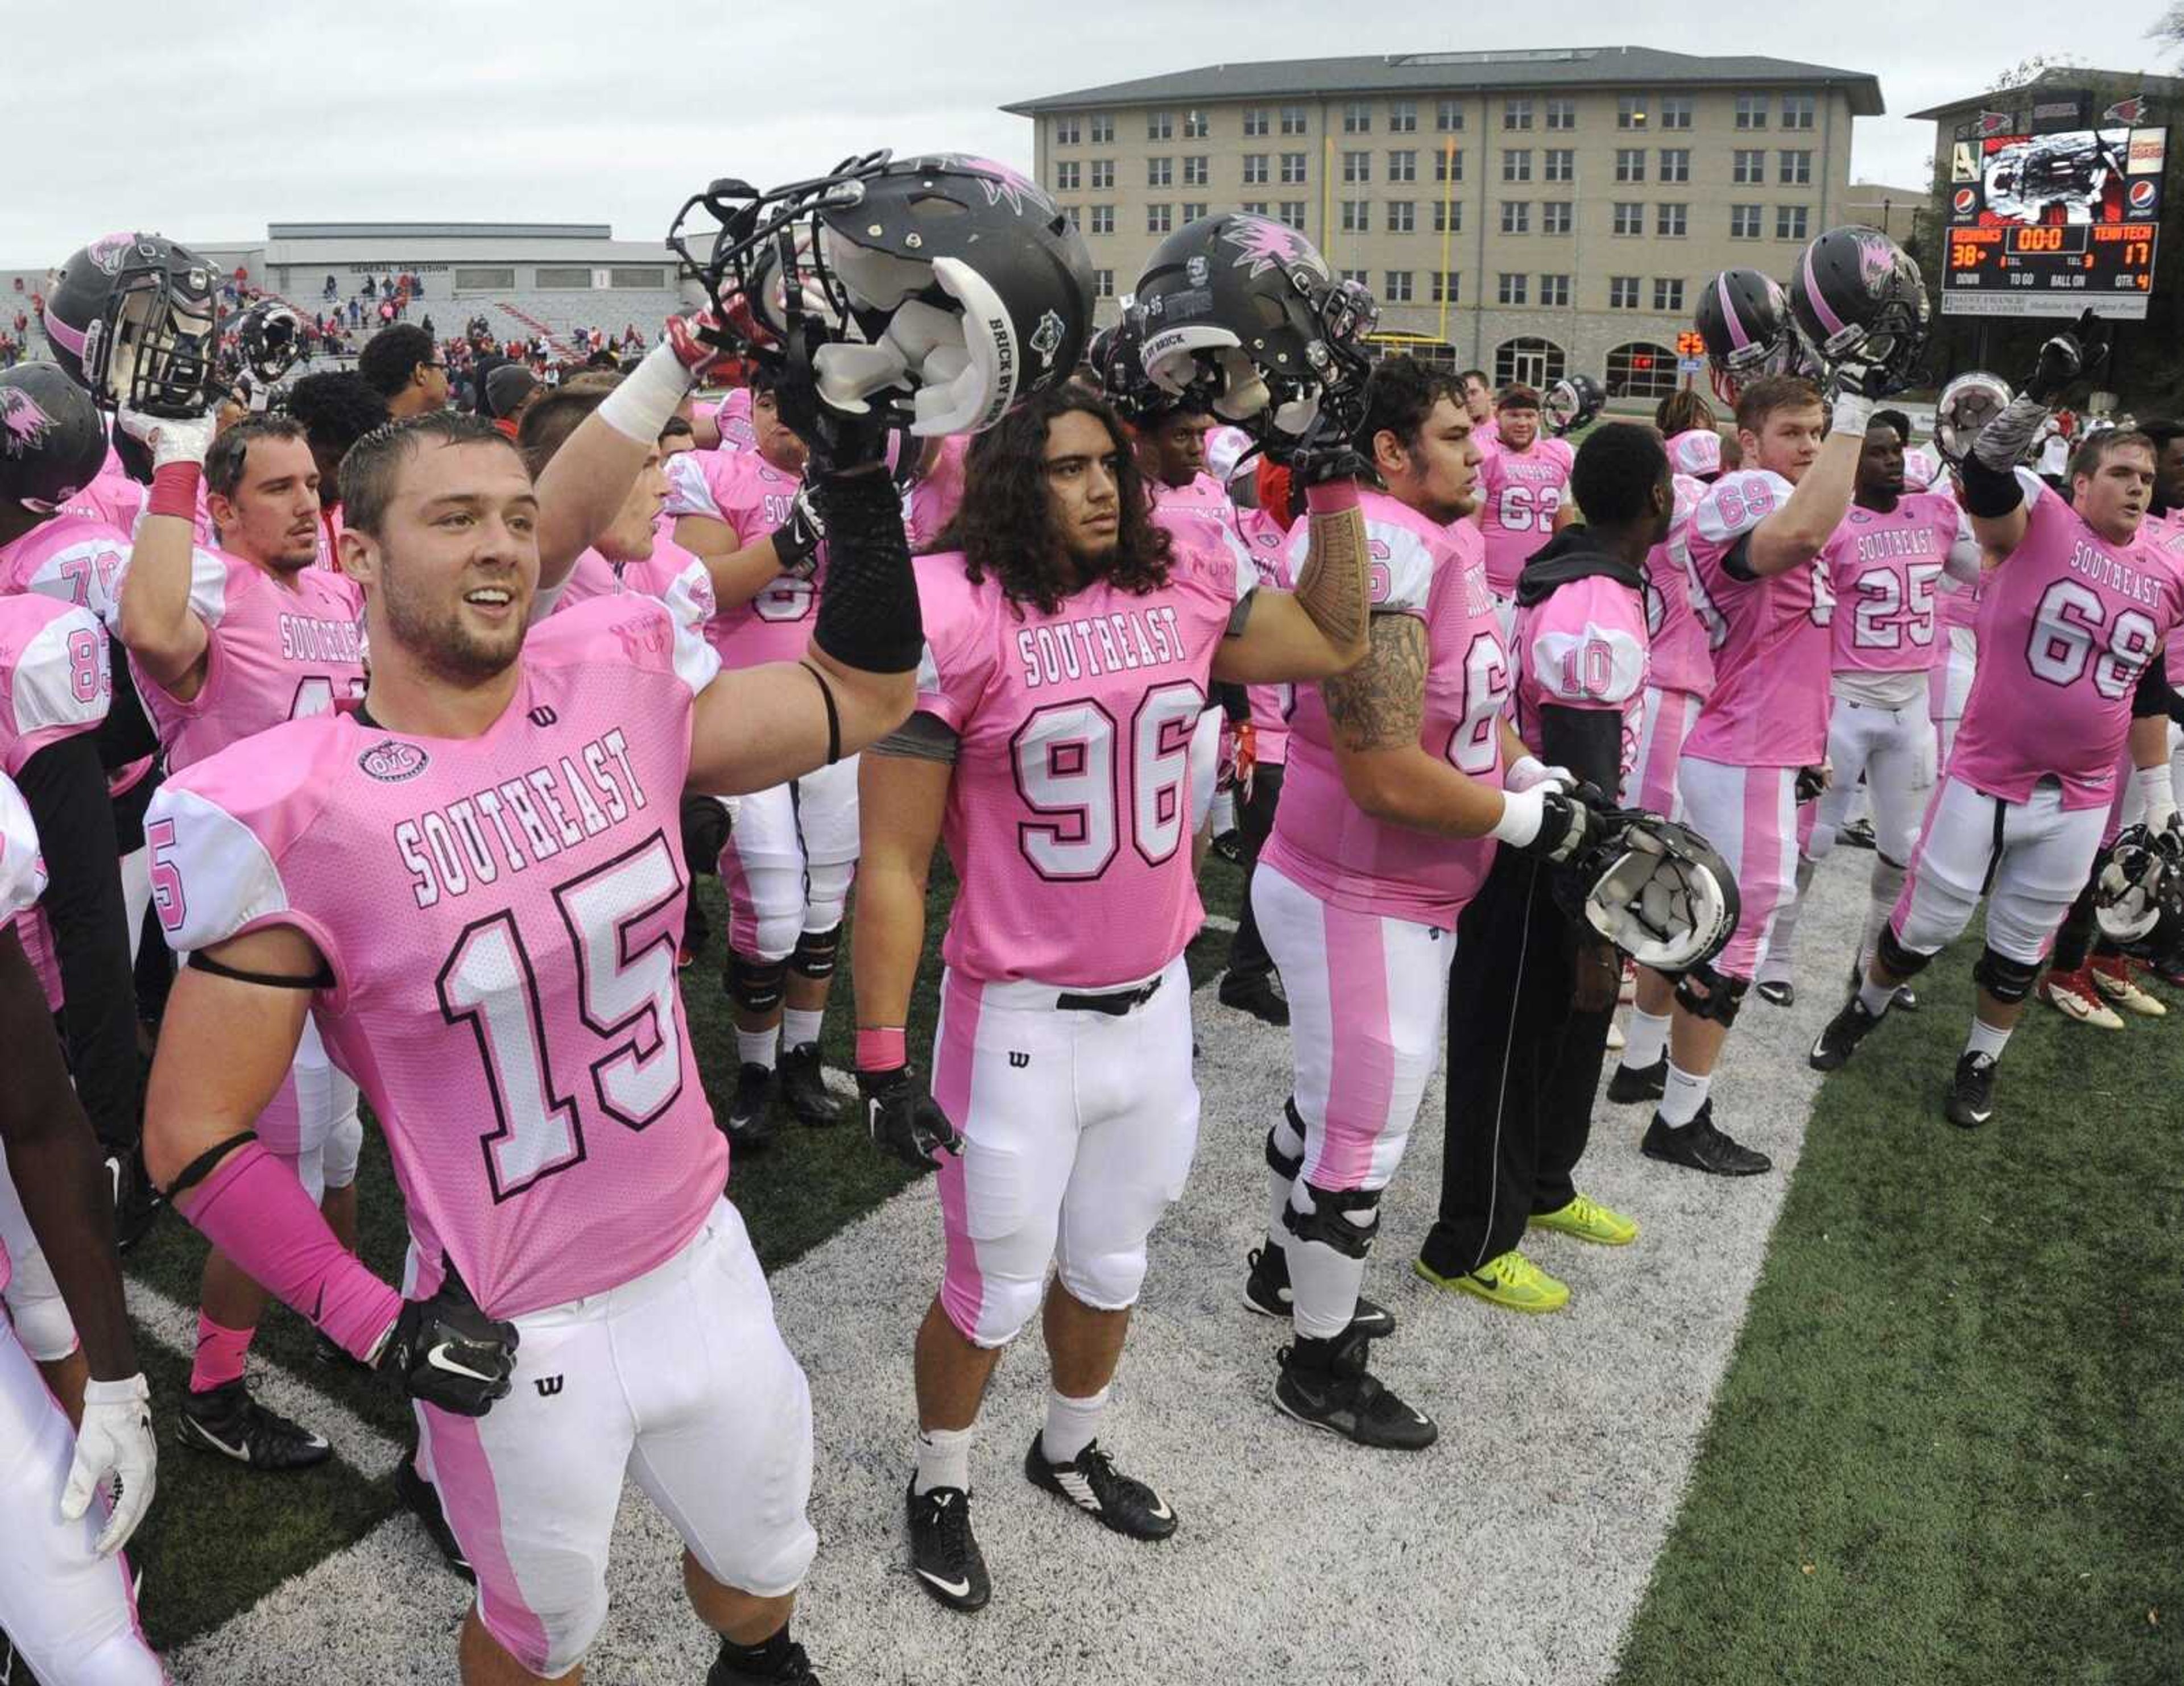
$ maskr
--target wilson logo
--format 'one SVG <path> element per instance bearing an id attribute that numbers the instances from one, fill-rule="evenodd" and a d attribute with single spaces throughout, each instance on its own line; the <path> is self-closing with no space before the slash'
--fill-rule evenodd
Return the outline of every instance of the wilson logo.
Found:
<path id="1" fill-rule="evenodd" d="M 543 1399 L 560 1395 L 563 1392 L 564 1378 L 560 1374 L 536 1378 L 534 1385 L 538 1395 Z"/>

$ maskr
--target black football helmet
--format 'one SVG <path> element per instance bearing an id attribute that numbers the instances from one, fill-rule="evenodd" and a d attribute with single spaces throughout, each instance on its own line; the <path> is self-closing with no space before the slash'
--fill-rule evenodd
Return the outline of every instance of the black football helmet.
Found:
<path id="1" fill-rule="evenodd" d="M 1885 232 L 1855 224 L 1827 231 L 1808 245 L 1793 273 L 1789 290 L 1791 317 L 1799 331 L 1830 367 L 1852 358 L 1886 368 L 1896 389 L 1909 385 L 1926 342 L 1929 305 L 1922 275 L 1914 260 Z"/>
<path id="2" fill-rule="evenodd" d="M 106 458 L 107 437 L 100 415 L 86 391 L 54 364 L 41 360 L 22 364 L 0 373 L 0 500 L 46 514 L 66 502 L 98 475 Z"/>
<path id="3" fill-rule="evenodd" d="M 1936 401 L 1933 441 L 1938 453 L 1953 467 L 1961 464 L 1981 429 L 2012 402 L 2014 395 L 2007 381 L 1987 371 L 1973 371 L 1954 378 L 1942 390 Z"/>
<path id="4" fill-rule="evenodd" d="M 1005 164 L 944 153 L 898 159 L 883 151 L 846 160 L 827 175 L 761 192 L 735 179 L 717 180 L 678 211 L 667 242 L 699 275 L 719 317 L 724 344 L 811 384 L 827 406 L 848 415 L 881 414 L 922 437 L 984 430 L 1023 398 L 1069 377 L 1089 336 L 1093 280 L 1089 252 L 1076 228 L 1043 190 Z M 694 209 L 705 211 L 722 225 L 702 253 L 691 250 L 682 231 Z"/>
<path id="5" fill-rule="evenodd" d="M 62 367 L 87 390 L 98 407 L 174 418 L 201 416 L 216 402 L 214 292 L 218 281 L 212 266 L 193 252 L 159 235 L 125 232 L 102 237 L 72 255 L 58 270 L 47 298 L 42 326 Z"/>
<path id="6" fill-rule="evenodd" d="M 1086 357 L 1100 380 L 1106 398 L 1126 420 L 1136 425 L 1174 405 L 1178 400 L 1150 381 L 1142 359 L 1146 326 L 1142 309 L 1134 302 L 1126 307 L 1117 324 L 1095 336 Z"/>
<path id="7" fill-rule="evenodd" d="M 1782 287 L 1770 277 L 1753 269 L 1740 268 L 1722 272 L 1702 287 L 1694 323 L 1708 349 L 1712 384 L 1717 396 L 1731 404 L 1742 387 L 1766 375 L 1811 372 L 1812 359 L 1799 340 Z"/>
<path id="8" fill-rule="evenodd" d="M 2162 914 L 2169 876 L 2175 870 L 2147 826 L 2140 824 L 2124 828 L 2103 857 L 2094 879 L 2094 918 L 2102 934 L 2113 943 L 2127 943 L 2142 940 L 2153 932 Z"/>
<path id="9" fill-rule="evenodd" d="M 1172 399 L 1193 399 L 1261 438 L 1299 437 L 1323 410 L 1346 432 L 1361 418 L 1363 382 L 1369 368 L 1362 342 L 1378 321 L 1378 303 L 1361 286 L 1335 280 L 1323 257 L 1301 232 L 1263 216 L 1233 211 L 1200 219 L 1163 239 L 1150 256 L 1134 292 L 1145 319 L 1144 369 L 1148 379 Z"/>
<path id="10" fill-rule="evenodd" d="M 237 372 L 247 372 L 264 389 L 280 381 L 303 355 L 302 323 L 295 312 L 277 300 L 261 300 L 243 310 L 235 326 L 235 366 Z"/>
<path id="11" fill-rule="evenodd" d="M 1641 965 L 1672 976 L 1702 969 L 1723 950 L 1735 932 L 1741 909 L 1734 871 L 1708 841 L 1688 826 L 1641 810 L 1609 814 L 1610 823 L 1596 841 L 1587 844 L 1557 877 L 1557 890 L 1574 913 Z"/>
<path id="12" fill-rule="evenodd" d="M 1541 408 L 1550 434 L 1559 438 L 1589 424 L 1602 413 L 1607 397 L 1598 381 L 1581 374 L 1557 380 L 1544 396 Z"/>

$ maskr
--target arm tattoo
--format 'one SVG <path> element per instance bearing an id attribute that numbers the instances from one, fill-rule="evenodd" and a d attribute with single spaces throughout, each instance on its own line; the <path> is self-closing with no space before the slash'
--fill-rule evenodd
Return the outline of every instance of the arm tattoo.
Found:
<path id="1" fill-rule="evenodd" d="M 1359 637 L 1368 615 L 1369 596 L 1367 531 L 1362 512 L 1351 509 L 1328 515 L 1311 515 L 1308 554 L 1295 584 L 1295 595 L 1306 613 L 1332 644 L 1351 646 Z"/>
<path id="2" fill-rule="evenodd" d="M 1424 709 L 1427 650 L 1426 630 L 1422 621 L 1407 613 L 1383 613 L 1371 616 L 1368 654 L 1360 664 L 1346 673 L 1321 681 L 1322 698 L 1340 746 L 1352 750 L 1392 748 L 1418 744 Z"/>

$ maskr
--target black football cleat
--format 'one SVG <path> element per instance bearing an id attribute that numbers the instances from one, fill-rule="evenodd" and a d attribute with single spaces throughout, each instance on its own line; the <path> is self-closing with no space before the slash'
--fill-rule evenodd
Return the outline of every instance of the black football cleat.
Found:
<path id="1" fill-rule="evenodd" d="M 1282 1349 L 1273 1398 L 1279 1410 L 1302 1422 L 1340 1435 L 1362 1446 L 1379 1450 L 1423 1450 L 1437 1438 L 1437 1427 L 1427 1416 L 1403 1402 L 1368 1372 L 1367 1340 L 1354 1329 L 1342 1337 L 1325 1341 L 1300 1338 L 1293 1347 Z"/>
<path id="2" fill-rule="evenodd" d="M 1178 1520 L 1162 1499 L 1148 1485 L 1117 1472 L 1111 1456 L 1094 1440 L 1068 1463 L 1052 1464 L 1043 1453 L 1041 1434 L 1035 1433 L 1025 1459 L 1025 1474 L 1033 1483 L 1082 1509 L 1110 1530 L 1135 1539 L 1155 1541 L 1166 1539 L 1175 1532 Z"/>
<path id="3" fill-rule="evenodd" d="M 1248 1014 L 1273 1027 L 1287 1027 L 1290 1022 L 1290 1010 L 1277 974 L 1271 971 L 1240 975 L 1233 973 L 1224 976 L 1217 988 L 1217 997 L 1221 1004 Z"/>
<path id="4" fill-rule="evenodd" d="M 1870 821 L 1862 817 L 1849 821 L 1837 829 L 1837 842 L 1849 847 L 1873 851 L 1877 846 L 1876 836 Z"/>
<path id="5" fill-rule="evenodd" d="M 1775 1006 L 1786 1009 L 1794 1006 L 1796 996 L 1794 983 L 1787 980 L 1766 980 L 1755 984 L 1755 992 L 1761 999 Z"/>
<path id="6" fill-rule="evenodd" d="M 465 1582 L 475 1584 L 475 1572 L 461 1546 L 448 1524 L 437 1488 L 417 1473 L 414 1465 L 414 1452 L 406 1452 L 394 1472 L 393 1484 L 397 1497 L 416 1518 L 452 1572 Z"/>
<path id="7" fill-rule="evenodd" d="M 841 1105 L 826 1087 L 818 1044 L 811 1043 L 785 1049 L 781 1055 L 777 1076 L 782 1100 L 797 1121 L 808 1127 L 830 1126 L 840 1121 Z"/>
<path id="8" fill-rule="evenodd" d="M 326 1461 L 331 1455 L 330 1444 L 323 1437 L 274 1412 L 252 1396 L 246 1377 L 202 1392 L 187 1392 L 176 1424 L 176 1437 L 181 1444 L 226 1457 L 253 1469 L 279 1473 L 307 1468 Z"/>
<path id="9" fill-rule="evenodd" d="M 1609 1102 L 1618 1105 L 1652 1104 L 1663 1098 L 1669 1060 L 1665 1053 L 1652 1065 L 1639 1068 L 1619 1063 L 1611 1076 L 1607 1093 Z"/>
<path id="10" fill-rule="evenodd" d="M 1881 1020 L 1866 1008 L 1855 992 L 1823 1028 L 1808 1053 L 1808 1064 L 1813 1069 L 1825 1072 L 1835 1071 L 1847 1063 L 1859 1045 Z"/>
<path id="11" fill-rule="evenodd" d="M 937 1488 L 918 1494 L 913 1477 L 905 1499 L 912 1568 L 926 1591 L 945 1607 L 967 1612 L 983 1609 L 990 1600 L 990 1583 L 986 1565 L 970 1522 L 968 1492 L 951 1488 Z"/>
<path id="12" fill-rule="evenodd" d="M 1992 1056 L 1982 1052 L 1967 1051 L 1959 1057 L 1945 1107 L 1945 1114 L 1950 1122 L 1965 1129 L 1986 1126 L 1993 1116 L 1992 1091 L 1997 1061 Z"/>
<path id="13" fill-rule="evenodd" d="M 746 1150 L 761 1149 L 771 1142 L 775 1132 L 769 1114 L 775 1082 L 774 1068 L 748 1061 L 741 1066 L 735 1096 L 722 1127 L 733 1149 Z"/>
<path id="14" fill-rule="evenodd" d="M 1641 1152 L 1647 1157 L 1716 1176 L 1739 1177 L 1763 1174 L 1773 1169 L 1771 1159 L 1765 1154 L 1746 1148 L 1713 1125 L 1709 1097 L 1690 1124 L 1672 1127 L 1657 1110 L 1641 1143 Z"/>
<path id="15" fill-rule="evenodd" d="M 761 1673 L 737 1667 L 725 1653 L 725 1640 L 723 1655 L 717 1657 L 706 1678 L 706 1686 L 822 1686 L 801 1644 L 788 1641 Z"/>
<path id="16" fill-rule="evenodd" d="M 1270 1240 L 1246 1255 L 1250 1267 L 1241 1298 L 1245 1307 L 1257 1315 L 1287 1321 L 1293 1316 L 1293 1301 L 1285 1250 Z M 1350 1327 L 1369 1340 L 1384 1338 L 1393 1334 L 1396 1325 L 1391 1312 L 1360 1294 Z"/>

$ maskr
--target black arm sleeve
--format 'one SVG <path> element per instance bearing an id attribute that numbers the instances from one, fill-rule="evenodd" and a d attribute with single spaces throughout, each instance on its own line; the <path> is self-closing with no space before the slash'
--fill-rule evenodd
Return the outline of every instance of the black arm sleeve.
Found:
<path id="1" fill-rule="evenodd" d="M 1958 467 L 1962 482 L 1962 505 L 1970 515 L 1984 519 L 1998 519 L 2012 513 L 2025 501 L 2025 490 L 2014 469 L 1995 469 L 1987 464 L 1975 452 L 1968 453 Z"/>
<path id="2" fill-rule="evenodd" d="M 36 826 L 50 882 L 42 903 L 51 926 L 65 999 L 64 1019 L 69 1060 L 84 1108 L 102 1144 L 111 1153 L 132 1149 L 140 1133 L 142 1089 L 130 938 L 120 876 L 114 818 L 95 735 L 83 732 L 50 744 L 29 760 L 16 780 Z"/>
<path id="3" fill-rule="evenodd" d="M 1720 559 L 1720 565 L 1724 573 L 1741 582 L 1750 583 L 1758 577 L 1749 564 L 1749 549 L 1751 535 L 1748 531 L 1738 537 Z"/>
<path id="4" fill-rule="evenodd" d="M 1211 688 L 1212 704 L 1222 709 L 1226 719 L 1232 724 L 1249 721 L 1251 714 L 1249 695 L 1245 687 L 1228 682 L 1216 682 Z"/>
<path id="5" fill-rule="evenodd" d="M 1550 704 L 1541 707 L 1538 752 L 1544 763 L 1568 769 L 1576 776 L 1613 798 L 1621 782 L 1622 715 L 1615 709 L 1568 708 Z"/>
<path id="6" fill-rule="evenodd" d="M 2181 697 L 2167 679 L 2162 650 L 2157 647 L 2134 690 L 2131 710 L 2133 720 L 2165 715 L 2184 724 L 2184 697 Z"/>
<path id="7" fill-rule="evenodd" d="M 827 556 L 813 632 L 816 646 L 843 665 L 872 673 L 891 674 L 913 671 L 919 665 L 924 645 L 919 598 L 896 487 L 885 471 L 875 469 L 828 475 L 818 482 L 815 496 L 827 530 Z"/>

